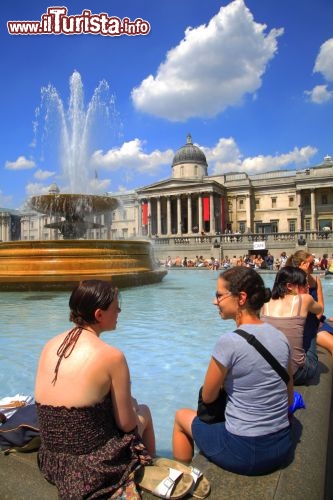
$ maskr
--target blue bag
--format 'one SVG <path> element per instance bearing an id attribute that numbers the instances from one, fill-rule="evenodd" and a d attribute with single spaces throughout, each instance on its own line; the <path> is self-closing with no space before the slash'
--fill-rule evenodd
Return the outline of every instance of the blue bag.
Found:
<path id="1" fill-rule="evenodd" d="M 292 414 L 297 410 L 299 409 L 306 408 L 304 401 L 301 394 L 296 391 L 294 391 L 294 399 L 292 405 L 289 406 L 289 413 Z"/>
<path id="2" fill-rule="evenodd" d="M 0 450 L 7 452 L 14 451 L 24 452 L 37 450 L 40 445 L 40 438 L 37 412 L 35 403 L 29 405 L 20 407 L 7 421 L 0 426 Z"/>

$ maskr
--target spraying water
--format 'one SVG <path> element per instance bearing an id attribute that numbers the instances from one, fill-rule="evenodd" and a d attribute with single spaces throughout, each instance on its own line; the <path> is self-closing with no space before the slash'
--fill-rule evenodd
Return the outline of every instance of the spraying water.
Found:
<path id="1" fill-rule="evenodd" d="M 97 176 L 96 170 L 91 167 L 90 158 L 95 141 L 102 138 L 111 128 L 111 119 L 115 117 L 115 97 L 111 95 L 109 85 L 106 80 L 102 80 L 94 90 L 92 98 L 86 107 L 84 101 L 84 91 L 81 76 L 77 70 L 70 76 L 70 89 L 69 104 L 67 110 L 56 88 L 51 84 L 41 89 L 41 103 L 36 112 L 36 119 L 34 123 L 35 141 L 42 124 L 42 149 L 47 151 L 50 157 L 50 161 L 54 164 L 54 155 L 51 148 L 56 146 L 64 184 L 63 191 L 74 193 L 86 193 L 94 191 L 93 181 Z"/>

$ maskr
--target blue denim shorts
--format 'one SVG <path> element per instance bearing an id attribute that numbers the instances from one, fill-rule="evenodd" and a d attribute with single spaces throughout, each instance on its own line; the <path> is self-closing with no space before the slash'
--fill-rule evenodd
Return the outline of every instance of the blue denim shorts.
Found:
<path id="1" fill-rule="evenodd" d="M 277 432 L 268 435 L 252 437 L 235 435 L 229 432 L 225 428 L 225 423 L 210 424 L 206 424 L 197 417 L 192 421 L 192 433 L 195 443 L 199 449 L 210 461 L 227 470 L 244 475 L 256 475 L 265 474 L 277 469 L 287 463 L 291 453 L 292 445 L 291 431 L 289 426 Z"/>

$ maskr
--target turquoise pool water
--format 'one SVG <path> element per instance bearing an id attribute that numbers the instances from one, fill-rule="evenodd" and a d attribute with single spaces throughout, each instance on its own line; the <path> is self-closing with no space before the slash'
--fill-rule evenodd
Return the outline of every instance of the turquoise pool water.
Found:
<path id="1" fill-rule="evenodd" d="M 221 334 L 234 326 L 233 321 L 222 321 L 212 303 L 215 291 L 218 272 L 203 270 L 171 270 L 160 284 L 124 290 L 120 293 L 122 311 L 119 317 L 117 331 L 103 334 L 102 338 L 125 352 L 131 372 L 133 394 L 139 401 L 146 402 L 152 410 L 156 433 L 158 453 L 171 457 L 171 437 L 174 413 L 179 407 L 195 407 L 199 387 L 202 383 L 213 345 Z M 20 393 L 33 395 L 35 374 L 40 350 L 49 338 L 71 326 L 68 320 L 68 303 L 69 293 L 59 293 L 14 292 L 0 294 L 1 325 L 0 344 L 0 398 Z M 326 314 L 333 317 L 333 280 L 323 280 Z M 269 287 L 273 281 L 275 274 L 264 274 L 263 278 Z"/>

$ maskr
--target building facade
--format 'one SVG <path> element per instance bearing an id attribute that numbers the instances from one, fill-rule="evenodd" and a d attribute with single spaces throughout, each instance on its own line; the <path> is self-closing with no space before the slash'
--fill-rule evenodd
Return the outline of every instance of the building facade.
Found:
<path id="1" fill-rule="evenodd" d="M 209 176 L 207 171 L 208 167 L 205 156 L 201 150 L 192 143 L 192 139 L 189 134 L 186 144 L 176 152 L 172 166 L 172 178 L 137 190 L 138 201 L 142 209 L 139 215 L 139 229 L 143 235 L 162 237 L 176 235 L 214 234 L 233 233 L 268 233 L 310 231 L 319 231 L 326 227 L 333 228 L 333 162 L 330 156 L 325 157 L 322 164 L 303 170 L 295 170 L 275 171 L 252 175 L 244 173 L 229 173 Z"/>

